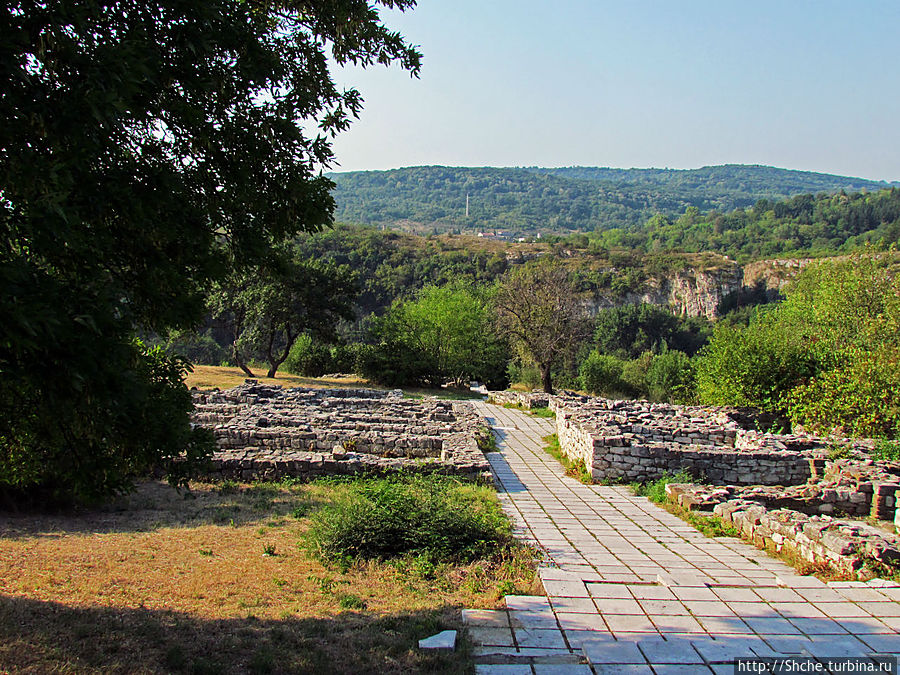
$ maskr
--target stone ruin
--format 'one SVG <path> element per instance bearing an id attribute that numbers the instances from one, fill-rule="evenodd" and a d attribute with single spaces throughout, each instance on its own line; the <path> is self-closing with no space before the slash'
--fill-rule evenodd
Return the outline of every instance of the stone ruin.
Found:
<path id="1" fill-rule="evenodd" d="M 212 459 L 210 477 L 250 480 L 290 477 L 311 478 L 324 475 L 382 474 L 400 470 L 452 474 L 475 479 L 489 475 L 490 468 L 475 439 L 486 426 L 469 404 L 435 399 L 405 399 L 399 391 L 390 392 L 365 389 L 344 389 L 282 388 L 248 380 L 234 389 L 195 392 L 193 422 L 212 430 L 218 448 Z"/>
<path id="2" fill-rule="evenodd" d="M 844 518 L 896 521 L 895 530 L 900 529 L 900 513 L 896 502 L 900 481 L 900 463 L 871 460 L 874 441 L 819 437 L 805 433 L 779 434 L 759 431 L 770 424 L 738 409 L 672 405 L 639 401 L 622 401 L 568 394 L 556 395 L 499 392 L 490 394 L 497 403 L 513 403 L 525 408 L 548 407 L 555 412 L 561 451 L 573 460 L 584 464 L 595 480 L 606 482 L 646 482 L 683 471 L 705 484 L 668 484 L 669 499 L 687 509 L 713 512 L 759 545 L 793 552 L 808 563 L 826 563 L 850 575 L 863 575 L 880 565 L 900 572 L 900 539 L 887 528 Z"/>

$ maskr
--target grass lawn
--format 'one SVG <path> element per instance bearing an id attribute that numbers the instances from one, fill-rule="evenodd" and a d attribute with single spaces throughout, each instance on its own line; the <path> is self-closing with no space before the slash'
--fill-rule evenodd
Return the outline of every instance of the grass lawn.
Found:
<path id="1" fill-rule="evenodd" d="M 196 387 L 200 389 L 208 389 L 217 387 L 221 389 L 228 389 L 242 384 L 248 376 L 238 368 L 234 367 L 194 365 L 193 372 L 187 374 L 184 381 L 188 387 Z M 266 370 L 261 368 L 250 368 L 256 378 L 262 383 L 294 387 L 302 386 L 307 387 L 369 387 L 368 383 L 363 379 L 356 377 L 334 378 L 311 378 L 294 375 L 284 372 L 278 372 L 276 378 L 269 378 L 265 377 Z"/>
<path id="2" fill-rule="evenodd" d="M 373 384 L 367 380 L 358 376 L 352 376 L 336 378 L 315 378 L 299 376 L 280 371 L 275 379 L 265 377 L 265 370 L 261 368 L 250 368 L 256 378 L 262 383 L 282 386 L 286 388 L 295 387 L 331 388 L 367 388 L 384 390 L 389 388 Z M 185 376 L 185 382 L 188 387 L 195 387 L 199 389 L 210 389 L 214 388 L 229 389 L 244 383 L 247 375 L 237 367 L 194 365 L 192 371 Z M 468 389 L 459 389 L 450 387 L 436 388 L 408 387 L 403 389 L 405 396 L 419 398 L 426 395 L 455 400 L 482 400 L 483 396 Z"/>
<path id="3" fill-rule="evenodd" d="M 178 492 L 163 483 L 150 482 L 106 509 L 71 515 L 0 514 L 0 672 L 243 673 L 331 673 L 472 672 L 465 641 L 456 654 L 424 654 L 416 648 L 418 639 L 448 628 L 460 628 L 460 608 L 497 608 L 504 593 L 537 591 L 532 556 L 523 548 L 464 565 L 431 565 L 418 558 L 354 564 L 344 571 L 326 566 L 298 545 L 317 510 L 340 500 L 348 485 L 340 483 L 225 485 L 194 484 L 189 492 Z M 487 488 L 484 499 L 494 499 Z"/>

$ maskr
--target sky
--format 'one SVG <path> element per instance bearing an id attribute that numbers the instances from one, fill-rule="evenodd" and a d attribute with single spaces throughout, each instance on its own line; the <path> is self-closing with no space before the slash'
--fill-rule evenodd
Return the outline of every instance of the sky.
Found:
<path id="1" fill-rule="evenodd" d="M 692 168 L 723 163 L 760 164 L 883 180 L 900 179 L 900 0 L 715 0 L 423 0 L 409 13 L 381 10 L 384 23 L 420 47 L 424 57 L 419 80 L 397 67 L 344 68 L 335 74 L 341 86 L 358 88 L 366 102 L 360 119 L 333 143 L 341 171 L 370 170 L 434 164 L 458 166 L 583 166 Z"/>

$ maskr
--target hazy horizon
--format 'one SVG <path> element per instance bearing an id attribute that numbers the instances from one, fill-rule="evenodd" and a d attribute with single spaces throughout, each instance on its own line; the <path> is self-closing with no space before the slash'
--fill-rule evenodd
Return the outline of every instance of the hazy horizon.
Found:
<path id="1" fill-rule="evenodd" d="M 340 168 L 327 171 L 328 174 L 379 172 L 428 167 L 436 167 L 482 169 L 486 168 L 495 169 L 556 169 L 579 168 L 593 168 L 628 171 L 633 170 L 678 171 L 692 171 L 715 167 L 728 166 L 757 167 L 817 174 L 886 183 L 890 185 L 900 184 L 900 180 L 894 180 L 844 174 L 834 174 L 829 172 L 761 164 L 745 164 L 731 162 L 722 164 L 709 164 L 691 167 L 655 166 L 620 166 L 576 164 L 540 165 L 535 164 L 523 165 L 474 165 L 438 163 L 409 165 L 380 168 L 347 170 Z"/>
<path id="2" fill-rule="evenodd" d="M 409 13 L 381 12 L 386 24 L 420 47 L 425 57 L 419 81 L 397 68 L 345 68 L 337 74 L 340 85 L 357 87 L 366 101 L 360 120 L 335 140 L 336 172 L 428 166 L 697 168 L 727 164 L 760 165 L 882 181 L 900 181 L 900 45 L 894 30 L 900 23 L 900 2 L 872 0 L 864 5 L 835 0 L 731 4 L 700 0 L 677 4 L 660 0 L 614 3 L 601 0 L 571 0 L 551 6 L 534 0 L 448 3 L 426 0 Z"/>

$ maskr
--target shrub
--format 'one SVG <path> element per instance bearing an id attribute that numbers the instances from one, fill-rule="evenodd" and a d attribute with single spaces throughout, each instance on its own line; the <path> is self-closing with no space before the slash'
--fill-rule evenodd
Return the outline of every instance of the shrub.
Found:
<path id="1" fill-rule="evenodd" d="M 330 349 L 330 363 L 329 372 L 354 374 L 359 373 L 361 357 L 367 345 L 359 343 L 352 343 L 347 345 L 341 344 L 333 345 Z"/>
<path id="2" fill-rule="evenodd" d="M 886 440 L 882 439 L 876 444 L 870 455 L 875 459 L 891 461 L 900 461 L 900 441 L 896 440 Z"/>
<path id="3" fill-rule="evenodd" d="M 488 487 L 466 484 L 451 478 L 433 476 L 402 476 L 380 479 L 366 479 L 348 482 L 343 496 L 333 503 L 312 514 L 310 528 L 306 534 L 306 545 L 325 562 L 345 565 L 357 559 L 388 559 L 406 555 L 424 556 L 436 562 L 466 562 L 491 553 L 499 547 L 512 541 L 509 523 Z"/>
<path id="4" fill-rule="evenodd" d="M 645 398 L 649 397 L 649 389 L 647 376 L 654 357 L 652 352 L 646 351 L 637 358 L 627 361 L 623 364 L 622 377 L 622 381 L 625 385 L 623 391 L 627 396 Z"/>
<path id="5" fill-rule="evenodd" d="M 696 378 L 697 394 L 701 403 L 708 405 L 754 406 L 769 411 L 783 411 L 783 398 L 791 389 L 817 371 L 817 364 L 799 335 L 777 321 L 777 316 L 771 313 L 760 314 L 748 328 L 741 330 L 723 324 L 716 327 L 709 345 L 701 351 L 696 363 Z"/>
<path id="6" fill-rule="evenodd" d="M 282 367 L 286 371 L 293 374 L 309 377 L 318 377 L 328 372 L 333 372 L 331 351 L 328 346 L 316 341 L 307 333 L 299 336 L 291 348 L 289 354 Z"/>
<path id="7" fill-rule="evenodd" d="M 696 397 L 696 390 L 694 366 L 690 358 L 682 352 L 675 350 L 670 350 L 655 356 L 646 373 L 646 380 L 650 398 L 654 400 L 679 403 L 692 403 Z"/>
<path id="8" fill-rule="evenodd" d="M 163 344 L 167 353 L 181 358 L 193 364 L 218 365 L 228 358 L 228 351 L 214 340 L 209 331 L 202 333 L 173 331 Z"/>
<path id="9" fill-rule="evenodd" d="M 419 290 L 414 299 L 396 299 L 385 315 L 374 321 L 372 331 L 375 344 L 364 363 L 363 374 L 370 379 L 385 385 L 421 384 L 440 385 L 448 381 L 467 382 L 473 379 L 488 383 L 491 388 L 505 387 L 505 370 L 509 357 L 507 344 L 493 333 L 488 305 L 489 292 L 459 280 L 444 286 L 427 286 Z"/>
<path id="10" fill-rule="evenodd" d="M 581 388 L 593 394 L 599 394 L 611 396 L 622 393 L 628 388 L 622 378 L 624 362 L 616 357 L 592 351 L 582 363 L 579 372 L 579 377 Z"/>
<path id="11" fill-rule="evenodd" d="M 871 354 L 851 350 L 846 354 L 847 358 L 843 365 L 822 373 L 805 384 L 798 386 L 785 397 L 785 402 L 792 420 L 813 431 L 828 433 L 835 427 L 842 427 L 846 434 L 854 436 L 884 438 L 900 437 L 900 360 L 896 351 Z"/>
<path id="12" fill-rule="evenodd" d="M 655 503 L 665 503 L 668 499 L 665 489 L 669 483 L 696 483 L 697 481 L 690 474 L 682 470 L 673 475 L 666 472 L 657 480 L 644 483 L 636 483 L 632 484 L 632 489 L 636 495 L 646 497 Z"/>
<path id="13" fill-rule="evenodd" d="M 841 260 L 824 261 L 807 267 L 785 290 L 785 302 L 771 310 L 759 310 L 744 330 L 718 325 L 712 340 L 697 362 L 697 387 L 700 401 L 707 404 L 748 405 L 790 414 L 792 420 L 814 430 L 827 431 L 839 426 L 851 434 L 894 438 L 900 431 L 900 397 L 897 393 L 900 382 L 900 279 L 895 252 L 868 250 Z"/>
<path id="14" fill-rule="evenodd" d="M 517 384 L 521 384 L 530 389 L 538 389 L 541 385 L 540 373 L 537 367 L 532 364 L 524 364 L 518 359 L 513 359 L 508 366 L 507 371 L 509 382 Z"/>
<path id="15" fill-rule="evenodd" d="M 710 322 L 703 317 L 676 317 L 670 310 L 650 304 L 628 304 L 599 311 L 595 324 L 595 344 L 599 353 L 612 354 L 628 360 L 636 358 L 646 351 L 659 352 L 667 347 L 693 354 L 708 341 L 710 330 Z"/>
<path id="16" fill-rule="evenodd" d="M 434 378 L 435 368 L 424 353 L 409 350 L 402 342 L 386 338 L 375 345 L 367 345 L 359 354 L 358 373 L 371 381 L 385 386 L 394 387 L 415 384 L 421 384 L 436 380 L 439 385 L 442 378 Z"/>

